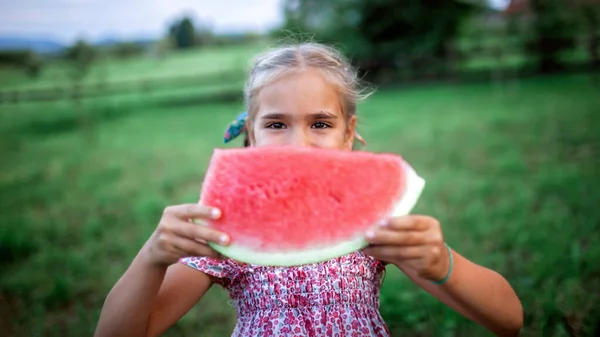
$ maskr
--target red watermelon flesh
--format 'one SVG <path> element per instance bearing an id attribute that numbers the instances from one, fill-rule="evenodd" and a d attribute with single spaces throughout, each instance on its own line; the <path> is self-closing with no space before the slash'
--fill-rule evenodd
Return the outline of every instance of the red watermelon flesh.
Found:
<path id="1" fill-rule="evenodd" d="M 212 221 L 208 224 L 230 235 L 232 243 L 227 247 L 211 244 L 214 249 L 233 259 L 250 264 L 288 266 L 319 262 L 344 255 L 367 246 L 363 234 L 380 220 L 390 216 L 408 214 L 416 203 L 425 183 L 401 157 L 393 154 L 378 154 L 361 151 L 348 151 L 299 147 L 282 147 L 268 146 L 236 149 L 215 149 L 203 185 L 200 198 L 202 203 L 222 209 L 220 220 Z"/>

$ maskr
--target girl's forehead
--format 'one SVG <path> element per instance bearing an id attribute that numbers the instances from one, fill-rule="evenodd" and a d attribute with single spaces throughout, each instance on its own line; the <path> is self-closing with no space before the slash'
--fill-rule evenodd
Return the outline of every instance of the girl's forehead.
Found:
<path id="1" fill-rule="evenodd" d="M 329 82 L 320 72 L 311 68 L 299 71 L 296 71 L 284 76 L 279 79 L 268 84 L 262 88 L 257 96 L 257 118 L 264 114 L 281 113 L 296 115 L 301 114 L 313 114 L 317 112 L 324 112 L 337 115 L 341 115 L 342 111 L 342 107 L 339 93 L 336 87 Z"/>

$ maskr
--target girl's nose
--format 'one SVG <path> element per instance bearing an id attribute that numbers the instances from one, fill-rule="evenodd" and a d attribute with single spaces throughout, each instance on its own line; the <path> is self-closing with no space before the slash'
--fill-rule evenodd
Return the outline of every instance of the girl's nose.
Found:
<path id="1" fill-rule="evenodd" d="M 288 145 L 306 147 L 311 146 L 312 142 L 309 133 L 304 131 L 305 130 L 297 129 L 292 132 L 292 136 L 290 138 L 290 144 Z"/>

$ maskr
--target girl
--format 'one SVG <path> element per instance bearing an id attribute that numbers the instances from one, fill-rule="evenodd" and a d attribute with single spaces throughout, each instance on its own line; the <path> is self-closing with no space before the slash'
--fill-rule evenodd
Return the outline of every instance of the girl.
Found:
<path id="1" fill-rule="evenodd" d="M 389 336 L 388 330 L 378 311 L 380 286 L 386 263 L 398 267 L 414 282 L 453 309 L 499 336 L 516 336 L 521 329 L 523 316 L 520 302 L 512 288 L 501 275 L 471 262 L 446 246 L 439 221 L 429 216 L 411 215 L 390 219 L 365 234 L 371 244 L 367 249 L 321 263 L 289 268 L 247 265 L 220 256 L 205 243 L 211 241 L 226 245 L 230 241 L 226 233 L 220 233 L 206 226 L 193 224 L 190 219 L 217 219 L 221 211 L 201 204 L 187 204 L 167 207 L 154 232 L 109 294 L 104 305 L 95 336 L 157 336 L 165 331 L 195 305 L 214 283 L 229 290 L 239 320 L 232 335 L 239 336 Z M 246 133 L 248 146 L 286 145 L 307 146 L 351 150 L 356 137 L 356 104 L 361 97 L 356 73 L 336 50 L 319 44 L 306 43 L 267 52 L 255 61 L 245 88 L 247 111 L 226 134 L 226 142 L 242 132 Z"/>

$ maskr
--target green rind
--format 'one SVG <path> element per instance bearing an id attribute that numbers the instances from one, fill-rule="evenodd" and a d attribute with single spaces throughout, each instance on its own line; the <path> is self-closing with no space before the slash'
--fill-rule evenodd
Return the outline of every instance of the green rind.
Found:
<path id="1" fill-rule="evenodd" d="M 301 251 L 279 252 L 265 252 L 257 251 L 236 245 L 224 246 L 209 242 L 208 244 L 216 251 L 223 255 L 240 262 L 256 265 L 273 266 L 295 266 L 322 262 L 348 254 L 366 247 L 368 243 L 362 234 L 354 239 L 341 242 L 333 246 Z M 395 217 L 401 216 L 409 214 L 417 203 L 424 188 L 426 182 L 407 164 L 405 164 L 407 180 L 407 187 L 404 194 L 389 215 Z"/>
<path id="2" fill-rule="evenodd" d="M 339 243 L 334 246 L 302 251 L 294 251 L 282 253 L 263 252 L 251 250 L 241 246 L 232 245 L 230 246 L 223 246 L 212 243 L 208 243 L 215 251 L 234 260 L 255 265 L 278 266 L 294 266 L 315 263 L 335 258 L 366 247 L 368 244 L 362 235 L 361 236 L 351 240 Z"/>
<path id="3" fill-rule="evenodd" d="M 407 180 L 407 186 L 405 194 L 402 196 L 401 201 L 396 206 L 394 210 L 391 214 L 392 217 L 396 217 L 405 215 L 409 214 L 416 205 L 424 189 L 425 185 L 425 180 L 419 176 L 411 166 L 405 163 L 406 174 Z"/>

